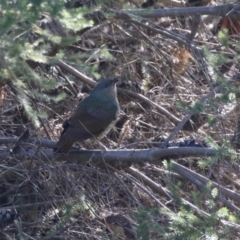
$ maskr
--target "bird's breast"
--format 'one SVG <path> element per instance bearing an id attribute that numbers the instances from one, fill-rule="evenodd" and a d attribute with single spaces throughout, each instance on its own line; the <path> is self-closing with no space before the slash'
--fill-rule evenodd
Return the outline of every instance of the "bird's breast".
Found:
<path id="1" fill-rule="evenodd" d="M 115 125 L 118 119 L 120 112 L 119 106 L 118 108 L 117 106 L 114 117 L 103 131 L 96 136 L 97 140 L 100 140 L 107 135 L 110 131 Z"/>

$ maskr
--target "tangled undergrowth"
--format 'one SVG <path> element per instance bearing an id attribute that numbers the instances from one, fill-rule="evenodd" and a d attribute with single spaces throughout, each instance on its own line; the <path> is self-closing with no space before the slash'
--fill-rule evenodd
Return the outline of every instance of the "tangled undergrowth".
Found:
<path id="1" fill-rule="evenodd" d="M 0 85 L 1 132 L 0 199 L 0 239 L 224 239 L 240 239 L 239 222 L 239 174 L 238 147 L 239 117 L 238 58 L 239 22 L 230 16 L 199 17 L 190 6 L 195 2 L 190 0 L 184 7 L 190 11 L 188 16 L 179 15 L 172 17 L 170 8 L 168 18 L 162 15 L 166 9 L 159 8 L 159 1 L 138 1 L 123 1 L 121 6 L 112 2 L 103 4 L 96 1 L 87 1 L 89 9 L 80 1 L 66 1 L 59 14 L 39 10 L 39 18 L 29 20 L 23 17 L 3 35 L 3 58 L 0 62 L 2 70 Z M 113 130 L 99 143 L 88 141 L 76 143 L 79 155 L 57 156 L 51 153 L 62 131 L 62 124 L 79 102 L 87 96 L 91 90 L 87 82 L 93 79 L 112 78 L 120 75 L 121 81 L 118 85 L 118 97 L 121 108 L 121 114 Z M 136 162 L 124 156 L 120 150 L 139 151 L 155 150 L 170 149 L 170 155 L 161 155 L 152 159 L 149 151 L 149 160 Z M 120 160 L 128 163 L 117 167 L 104 160 L 104 151 L 116 150 L 116 162 Z M 100 160 L 103 164 L 96 164 L 93 154 L 84 162 L 81 151 L 99 149 L 103 154 Z M 223 5 L 223 1 L 199 1 L 201 6 L 215 7 Z M 135 10 L 147 7 L 152 7 L 142 15 Z M 153 10 L 161 10 L 152 16 Z M 189 152 L 183 153 L 182 147 Z M 135 9 L 130 12 L 124 9 Z"/>

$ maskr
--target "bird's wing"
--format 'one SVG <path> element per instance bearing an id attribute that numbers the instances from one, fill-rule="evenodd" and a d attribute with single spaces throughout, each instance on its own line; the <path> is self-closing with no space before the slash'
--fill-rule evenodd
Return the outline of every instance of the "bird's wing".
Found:
<path id="1" fill-rule="evenodd" d="M 87 106 L 87 107 L 83 105 L 83 106 L 77 108 L 77 109 L 71 117 L 67 120 L 67 124 L 65 129 L 65 133 L 74 141 L 81 141 L 90 138 L 99 134 L 107 128 L 112 121 L 116 118 L 116 114 L 118 109 L 117 106 L 113 105 L 109 108 L 107 108 L 107 112 L 104 108 L 97 106 Z"/>

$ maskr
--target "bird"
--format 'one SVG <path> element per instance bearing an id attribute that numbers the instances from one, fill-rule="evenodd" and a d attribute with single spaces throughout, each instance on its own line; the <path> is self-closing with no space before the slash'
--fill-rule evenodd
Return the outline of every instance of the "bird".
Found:
<path id="1" fill-rule="evenodd" d="M 57 153 L 68 154 L 74 142 L 79 142 L 84 141 L 89 139 L 100 140 L 113 128 L 118 118 L 120 110 L 119 101 L 118 103 L 116 84 L 120 79 L 120 76 L 112 79 L 105 79 L 101 80 L 91 92 L 90 95 L 80 102 L 75 110 L 68 119 L 62 124 L 63 130 L 60 137 L 56 147 L 53 152 Z"/>

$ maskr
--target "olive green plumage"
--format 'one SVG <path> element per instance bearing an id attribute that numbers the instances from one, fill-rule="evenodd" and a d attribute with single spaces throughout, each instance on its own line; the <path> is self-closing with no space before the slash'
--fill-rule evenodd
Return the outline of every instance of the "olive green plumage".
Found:
<path id="1" fill-rule="evenodd" d="M 116 83 L 120 78 L 116 78 L 114 79 L 105 79 L 98 83 L 98 84 L 92 91 L 89 96 L 79 103 L 76 109 L 69 118 L 63 124 L 64 129 L 57 144 L 57 148 L 53 151 L 60 153 L 68 153 L 74 142 L 80 142 L 91 138 L 99 140 L 105 136 L 111 129 L 115 124 L 117 120 L 120 110 L 118 101 L 117 96 Z"/>

